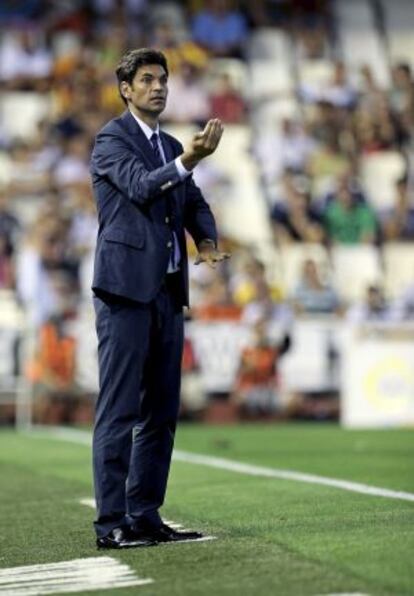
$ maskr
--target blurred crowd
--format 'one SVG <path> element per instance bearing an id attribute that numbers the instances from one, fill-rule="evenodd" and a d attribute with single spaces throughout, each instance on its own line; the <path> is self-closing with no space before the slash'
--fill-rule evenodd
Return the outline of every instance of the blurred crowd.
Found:
<path id="1" fill-rule="evenodd" d="M 166 54 L 170 70 L 170 97 L 163 119 L 166 124 L 202 125 L 209 117 L 220 117 L 228 126 L 253 124 L 257 105 L 249 88 L 249 58 L 246 50 L 251 34 L 264 27 L 287 32 L 299 59 L 330 61 L 332 76 L 324 87 L 298 82 L 293 93 L 299 107 L 297 116 L 287 117 L 257 133 L 252 125 L 251 157 L 255 160 L 263 197 L 268 207 L 275 251 L 290 243 L 319 243 L 329 248 L 338 244 L 370 244 L 380 247 L 389 241 L 414 241 L 414 212 L 410 160 L 413 150 L 414 78 L 409 65 L 403 62 L 391 66 L 391 85 L 383 89 L 367 65 L 351 81 L 345 65 L 335 56 L 335 28 L 328 0 L 233 1 L 229 0 L 190 0 L 179 2 L 161 2 L 145 0 L 24 0 L 0 3 L 0 84 L 15 107 L 13 119 L 25 110 L 24 95 L 41 97 L 47 108 L 33 126 L 33 135 L 10 136 L 4 109 L 0 116 L 0 289 L 13 291 L 29 314 L 31 323 L 40 328 L 54 320 L 61 335 L 76 315 L 82 300 L 89 300 L 89 283 L 97 224 L 87 165 L 96 130 L 124 109 L 115 84 L 114 69 L 121 54 L 131 47 L 154 46 Z M 348 317 L 352 320 L 400 320 L 414 315 L 414 287 L 391 303 L 380 285 L 370 285 L 360 303 L 348 305 L 313 258 L 305 259 L 297 287 L 287 296 L 286 289 L 269 281 L 266 268 L 252 248 L 224 235 L 220 243 L 234 255 L 218 272 L 191 266 L 193 307 L 188 316 L 198 320 L 229 320 L 246 322 L 254 330 L 252 348 L 264 349 L 256 363 L 266 378 L 274 381 L 275 362 L 289 349 L 289 332 L 294 316 L 324 314 Z M 381 209 L 361 182 L 361 163 L 365 157 L 391 151 L 399 154 L 402 164 L 391 205 Z M 256 378 L 251 351 L 245 353 L 240 364 L 236 402 Z M 228 183 L 222 173 L 201 170 L 195 175 L 201 186 L 206 175 L 213 204 Z M 237 62 L 248 78 L 233 76 Z M 186 361 L 190 370 L 197 366 L 187 350 Z M 270 95 L 261 99 L 262 103 L 281 99 Z M 227 72 L 225 60 L 232 60 L 233 69 Z M 44 351 L 51 336 L 44 335 Z M 273 322 L 279 333 L 270 333 Z"/>

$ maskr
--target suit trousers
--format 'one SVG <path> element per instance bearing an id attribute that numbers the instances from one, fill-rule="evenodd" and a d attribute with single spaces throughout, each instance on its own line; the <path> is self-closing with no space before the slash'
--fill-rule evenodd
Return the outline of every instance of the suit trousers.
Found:
<path id="1" fill-rule="evenodd" d="M 179 408 L 179 402 L 183 340 L 183 313 L 176 286 L 177 274 L 168 274 L 159 294 L 151 303 L 145 304 L 109 295 L 94 296 L 98 342 L 99 375 L 100 389 L 96 407 L 93 447 L 94 480 L 97 509 L 95 528 L 98 538 L 107 535 L 113 528 L 126 524 L 139 527 L 140 522 L 160 526 L 161 520 L 158 510 L 164 502 Z"/>

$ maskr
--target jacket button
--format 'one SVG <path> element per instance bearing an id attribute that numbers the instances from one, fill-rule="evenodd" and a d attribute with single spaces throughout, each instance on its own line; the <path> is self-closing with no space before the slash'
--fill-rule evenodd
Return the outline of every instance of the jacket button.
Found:
<path id="1" fill-rule="evenodd" d="M 170 221 L 170 219 L 167 215 L 165 218 L 165 222 L 167 225 Z"/>
<path id="2" fill-rule="evenodd" d="M 170 248 L 171 248 L 173 244 L 172 241 L 170 241 L 167 243 L 167 247 Z"/>

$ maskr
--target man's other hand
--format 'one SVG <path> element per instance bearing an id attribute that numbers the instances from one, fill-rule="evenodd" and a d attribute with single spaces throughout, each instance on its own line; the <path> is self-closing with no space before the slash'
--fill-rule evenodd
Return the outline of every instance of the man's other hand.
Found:
<path id="1" fill-rule="evenodd" d="M 214 244 L 209 241 L 204 242 L 202 241 L 198 247 L 198 254 L 195 260 L 194 264 L 197 265 L 204 262 L 212 268 L 216 268 L 217 264 L 218 263 L 227 259 L 231 257 L 231 253 L 222 252 L 217 249 Z"/>

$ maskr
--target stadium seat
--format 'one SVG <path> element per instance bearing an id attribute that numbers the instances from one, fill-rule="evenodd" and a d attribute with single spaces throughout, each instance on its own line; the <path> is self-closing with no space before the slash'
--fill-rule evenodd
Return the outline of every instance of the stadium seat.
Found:
<path id="1" fill-rule="evenodd" d="M 250 63 L 251 73 L 251 86 L 253 99 L 272 93 L 279 94 L 292 92 L 294 87 L 294 82 L 292 76 L 292 70 L 287 62 L 282 63 L 275 60 L 261 61 L 256 59 Z"/>
<path id="2" fill-rule="evenodd" d="M 268 133 L 270 129 L 277 127 L 281 120 L 288 118 L 299 119 L 300 109 L 298 102 L 293 95 L 282 99 L 274 99 L 263 103 L 257 108 L 252 116 L 252 121 L 257 135 Z"/>
<path id="3" fill-rule="evenodd" d="M 403 32 L 399 31 L 389 35 L 389 52 L 392 63 L 399 62 L 408 62 L 414 69 L 414 40 L 412 32 Z"/>
<path id="4" fill-rule="evenodd" d="M 349 29 L 368 31 L 373 28 L 374 16 L 371 2 L 368 0 L 335 0 L 334 5 L 334 12 L 338 21 L 341 26 L 345 26 Z"/>
<path id="5" fill-rule="evenodd" d="M 405 163 L 404 159 L 400 153 L 394 151 L 380 152 L 361 157 L 361 175 L 363 186 L 366 190 L 371 204 L 377 209 L 380 210 L 388 208 L 394 204 L 395 188 L 396 181 L 404 175 L 405 169 Z"/>
<path id="6" fill-rule="evenodd" d="M 0 103 L 1 125 L 6 137 L 26 139 L 33 137 L 36 132 L 38 122 L 44 118 L 51 111 L 51 98 L 47 96 L 33 92 L 6 92 L 1 94 Z M 19 114 L 18 119 L 15 114 Z"/>
<path id="7" fill-rule="evenodd" d="M 388 296 L 392 298 L 396 298 L 409 286 L 413 285 L 414 281 L 414 245 L 406 243 L 391 243 L 384 245 L 383 254 L 385 276 L 385 289 Z"/>
<path id="8" fill-rule="evenodd" d="M 387 1 L 383 0 L 382 5 L 383 9 L 386 34 L 391 62 L 395 62 L 402 61 L 410 63 L 414 68 L 414 42 L 413 38 L 414 20 L 414 14 L 413 5 L 411 0 L 395 0 L 391 3 Z"/>
<path id="9" fill-rule="evenodd" d="M 234 86 L 243 96 L 246 95 L 247 81 L 247 67 L 241 60 L 234 58 L 216 58 L 210 61 L 208 77 L 210 80 L 214 80 L 219 74 L 228 74 Z"/>
<path id="10" fill-rule="evenodd" d="M 358 300 L 363 298 L 368 285 L 382 283 L 382 274 L 379 251 L 376 247 L 368 245 L 336 245 L 331 250 L 331 257 L 332 261 L 334 286 L 341 296 L 347 301 Z"/>
<path id="11" fill-rule="evenodd" d="M 337 36 L 343 59 L 351 75 L 363 65 L 369 65 L 376 79 L 381 86 L 389 85 L 390 77 L 385 48 L 382 38 L 376 26 L 371 3 L 366 0 L 337 0 L 334 4 L 334 11 L 337 21 Z"/>
<path id="12" fill-rule="evenodd" d="M 298 76 L 300 84 L 305 86 L 309 85 L 315 87 L 326 84 L 331 79 L 333 68 L 332 62 L 328 60 L 300 60 L 298 63 Z"/>
<path id="13" fill-rule="evenodd" d="M 290 45 L 288 36 L 285 32 L 276 30 L 272 28 L 263 27 L 253 32 L 249 41 L 247 52 L 249 60 L 284 60 L 289 57 Z"/>

